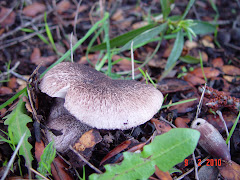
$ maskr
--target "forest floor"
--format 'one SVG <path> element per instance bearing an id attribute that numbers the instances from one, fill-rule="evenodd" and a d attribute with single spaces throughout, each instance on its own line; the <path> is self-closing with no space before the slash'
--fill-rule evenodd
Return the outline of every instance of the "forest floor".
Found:
<path id="1" fill-rule="evenodd" d="M 131 150 L 135 147 L 134 151 L 141 150 L 148 140 L 154 136 L 162 134 L 172 129 L 174 124 L 177 128 L 189 128 L 195 117 L 202 92 L 198 90 L 206 83 L 207 87 L 202 103 L 201 111 L 198 115 L 216 128 L 226 140 L 227 136 L 225 125 L 218 114 L 221 113 L 229 132 L 238 116 L 240 103 L 240 1 L 196 1 L 187 14 L 186 19 L 200 20 L 217 26 L 215 32 L 204 34 L 199 34 L 191 41 L 185 35 L 183 49 L 181 53 L 181 57 L 191 56 L 191 58 L 178 60 L 173 68 L 165 75 L 165 66 L 173 48 L 176 37 L 170 38 L 163 38 L 159 49 L 153 57 L 149 58 L 158 45 L 158 41 L 152 41 L 134 49 L 135 68 L 139 67 L 150 76 L 165 98 L 162 109 L 149 122 L 130 130 L 103 130 L 93 131 L 88 135 L 96 139 L 84 154 L 85 158 L 98 169 L 104 172 L 104 164 L 113 164 L 121 161 L 123 152 Z M 76 0 L 41 0 L 30 0 L 22 1 L 12 0 L 10 1 L 0 1 L 0 104 L 4 103 L 26 87 L 27 83 L 37 66 L 41 66 L 38 72 L 40 74 L 45 71 L 48 67 L 61 58 L 79 39 L 83 38 L 96 23 L 104 17 L 105 12 L 109 12 L 109 40 L 118 36 L 140 28 L 154 22 L 161 24 L 161 8 L 159 0 L 147 1 L 130 0 L 126 1 L 84 1 L 80 3 Z M 199 178 L 203 180 L 206 175 L 209 179 L 218 177 L 226 179 L 240 177 L 240 134 L 240 127 L 238 122 L 230 140 L 230 148 L 231 160 L 236 163 L 234 173 L 227 167 L 223 170 L 218 168 L 219 164 L 202 164 L 199 173 Z M 60 153 L 54 165 L 57 166 L 57 171 L 52 173 L 53 179 L 78 179 L 78 174 L 82 177 L 85 172 L 86 177 L 97 172 L 86 164 L 84 171 L 82 167 L 87 163 L 76 157 L 72 153 Z M 99 67 L 103 73 L 108 74 L 109 63 L 100 61 L 108 58 L 106 48 L 102 50 L 88 51 L 89 45 L 99 31 L 95 30 L 73 53 L 74 62 L 94 67 Z M 111 78 L 130 79 L 132 66 L 130 49 L 117 53 L 112 52 Z M 177 170 L 173 173 L 164 173 L 156 167 L 155 173 L 151 175 L 149 179 L 177 178 L 183 175 L 184 179 L 195 179 L 193 159 L 190 155 L 186 160 L 174 166 Z M 43 142 L 46 135 L 42 134 L 42 143 L 36 142 L 36 133 L 32 123 L 28 123 L 31 135 L 28 140 L 32 147 L 33 160 L 32 168 L 37 169 L 40 157 L 45 146 Z M 6 166 L 13 154 L 13 147 L 9 143 L 0 141 L 0 177 L 5 172 Z M 24 158 L 16 158 L 8 174 L 9 179 L 22 176 L 26 178 L 30 177 L 24 162 Z M 1 130 L 5 132 L 10 131 L 5 123 L 6 115 L 10 114 L 18 102 L 18 98 L 0 110 L 1 115 L 0 126 Z M 182 1 L 176 0 L 170 15 L 183 15 L 189 1 Z M 49 110 L 48 105 L 51 101 L 39 104 L 36 111 L 44 120 Z M 209 153 L 197 146 L 198 150 L 195 154 L 197 162 L 205 158 Z M 105 35 L 107 31 L 103 30 L 96 39 L 93 46 L 100 44 L 106 40 Z M 134 72 L 137 80 L 145 82 L 143 74 L 138 70 Z M 34 100 L 37 105 L 36 99 L 42 99 L 41 95 L 33 89 L 37 96 Z M 27 108 L 27 114 L 34 120 L 31 110 Z M 9 137 L 1 131 L 0 135 L 8 139 Z M 190 100 L 185 103 L 174 105 L 174 103 L 180 102 Z M 226 99 L 231 99 L 232 103 L 225 103 Z M 62 162 L 62 156 L 67 162 Z M 41 126 L 41 133 L 45 127 Z M 214 158 L 210 155 L 209 160 Z M 200 61 L 202 57 L 202 68 Z"/>

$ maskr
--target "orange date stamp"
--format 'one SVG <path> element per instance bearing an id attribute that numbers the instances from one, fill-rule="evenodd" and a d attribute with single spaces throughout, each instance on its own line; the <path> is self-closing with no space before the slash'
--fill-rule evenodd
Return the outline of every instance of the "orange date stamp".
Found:
<path id="1" fill-rule="evenodd" d="M 206 166 L 221 166 L 222 164 L 222 159 L 206 159 L 205 163 L 206 161 Z M 198 166 L 201 166 L 202 165 L 202 161 L 203 160 L 199 159 L 197 161 Z M 185 166 L 188 166 L 189 164 L 189 160 L 187 159 L 184 160 Z"/>

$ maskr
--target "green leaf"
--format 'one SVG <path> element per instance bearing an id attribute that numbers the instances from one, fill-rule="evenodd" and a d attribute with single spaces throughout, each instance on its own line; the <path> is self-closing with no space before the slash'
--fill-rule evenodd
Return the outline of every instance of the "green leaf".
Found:
<path id="1" fill-rule="evenodd" d="M 154 28 L 148 30 L 144 32 L 137 36 L 122 47 L 119 52 L 125 51 L 126 50 L 131 49 L 131 43 L 133 40 L 134 44 L 132 45 L 136 46 L 143 43 L 147 42 L 162 32 L 166 30 L 167 26 L 167 23 L 163 23 L 165 24 L 161 24 L 161 25 Z"/>
<path id="2" fill-rule="evenodd" d="M 216 26 L 206 22 L 200 21 L 195 21 L 194 19 L 193 23 L 195 23 L 195 25 L 191 27 L 191 28 L 195 34 L 202 35 L 212 33 L 216 30 Z"/>
<path id="3" fill-rule="evenodd" d="M 175 1 L 173 0 L 160 0 L 162 13 L 163 15 L 163 19 L 166 19 L 170 13 L 171 11 L 171 6 L 170 8 L 171 4 Z"/>
<path id="4" fill-rule="evenodd" d="M 184 38 L 183 31 L 181 30 L 179 31 L 178 31 L 176 39 L 172 50 L 171 53 L 168 58 L 167 63 L 165 67 L 165 70 L 169 70 L 171 66 L 173 69 L 172 65 L 176 63 L 176 62 L 180 56 L 181 55 L 184 43 Z"/>
<path id="5" fill-rule="evenodd" d="M 109 165 L 105 165 L 106 172 L 103 174 L 92 174 L 89 178 L 90 180 L 94 179 L 102 180 L 119 179 L 147 179 L 154 173 L 156 164 L 160 170 L 167 171 L 171 169 L 175 165 L 181 162 L 188 156 L 193 152 L 197 145 L 200 134 L 197 130 L 186 128 L 177 128 L 172 130 L 162 135 L 156 136 L 152 143 L 145 146 L 142 153 L 135 153 L 123 152 L 124 160 L 119 164 Z"/>
<path id="6" fill-rule="evenodd" d="M 8 133 L 10 138 L 13 143 L 17 144 L 22 136 L 26 131 L 26 135 L 23 142 L 21 148 L 20 146 L 19 154 L 24 156 L 26 162 L 29 167 L 31 167 L 31 163 L 33 159 L 31 152 L 32 146 L 28 141 L 28 139 L 31 135 L 30 131 L 27 126 L 27 123 L 32 122 L 32 119 L 28 116 L 25 113 L 26 110 L 24 104 L 25 104 L 22 99 L 20 99 L 15 109 L 7 116 L 4 118 L 6 119 L 4 123 L 6 125 L 8 125 Z"/>
<path id="7" fill-rule="evenodd" d="M 53 37 L 49 27 L 47 23 L 47 14 L 45 11 L 44 15 L 45 27 L 48 38 L 51 43 L 53 48 L 56 53 L 57 51 L 54 40 L 53 41 Z"/>
<path id="8" fill-rule="evenodd" d="M 189 55 L 185 55 L 187 56 L 181 56 L 179 59 L 184 62 L 190 64 L 197 64 L 201 61 L 199 59 Z"/>
<path id="9" fill-rule="evenodd" d="M 124 45 L 143 32 L 152 28 L 156 26 L 156 24 L 149 24 L 149 25 L 142 27 L 141 28 L 130 31 L 122 35 L 116 37 L 111 40 L 110 41 L 110 47 L 112 48 L 119 47 Z M 91 51 L 95 51 L 104 50 L 106 49 L 106 43 L 103 43 L 92 47 L 91 50 Z"/>
<path id="10" fill-rule="evenodd" d="M 182 19 L 184 19 L 188 13 L 193 4 L 194 4 L 195 0 L 190 0 L 185 10 L 183 16 L 182 14 Z"/>
<path id="11" fill-rule="evenodd" d="M 51 164 L 53 161 L 56 155 L 56 149 L 53 147 L 54 143 L 52 140 L 45 148 L 42 155 L 41 156 L 41 161 L 39 162 L 39 166 L 37 170 L 42 174 L 42 175 L 47 176 L 47 171 L 50 175 L 51 173 Z M 40 178 L 39 176 L 38 178 Z"/>

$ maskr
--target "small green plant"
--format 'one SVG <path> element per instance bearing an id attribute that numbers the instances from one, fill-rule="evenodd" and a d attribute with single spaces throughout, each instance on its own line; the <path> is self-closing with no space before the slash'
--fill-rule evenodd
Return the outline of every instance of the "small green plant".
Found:
<path id="1" fill-rule="evenodd" d="M 30 167 L 33 159 L 31 152 L 32 146 L 28 141 L 28 139 L 31 135 L 30 131 L 27 126 L 27 123 L 32 122 L 32 119 L 28 116 L 26 114 L 26 110 L 24 104 L 25 104 L 22 99 L 21 97 L 15 109 L 8 115 L 3 118 L 5 119 L 4 124 L 8 126 L 8 132 L 7 136 L 9 137 L 9 140 L 6 141 L 6 139 L 1 138 L 1 140 L 9 143 L 13 149 L 15 149 L 15 145 L 18 144 L 19 141 L 25 132 L 26 133 L 22 145 L 19 150 L 19 155 L 20 155 L 24 156 L 27 166 Z"/>
<path id="2" fill-rule="evenodd" d="M 197 130 L 185 128 L 177 128 L 171 130 L 168 132 L 159 136 L 156 136 L 152 143 L 145 145 L 141 153 L 137 153 L 123 152 L 124 160 L 119 164 L 109 165 L 105 165 L 106 172 L 102 174 L 92 174 L 89 178 L 90 180 L 99 179 L 97 180 L 120 179 L 146 179 L 150 177 L 154 173 L 155 169 L 155 164 L 161 171 L 169 171 L 172 167 L 181 162 L 188 156 L 193 153 L 197 145 L 200 134 Z"/>
<path id="3" fill-rule="evenodd" d="M 45 148 L 42 155 L 41 156 L 41 161 L 39 163 L 38 169 L 36 169 L 40 172 L 39 173 L 46 177 L 47 175 L 47 173 L 51 175 L 51 164 L 53 161 L 56 155 L 56 150 L 53 145 L 54 145 L 54 141 L 51 141 Z M 41 177 L 37 176 L 38 179 L 41 179 Z"/>

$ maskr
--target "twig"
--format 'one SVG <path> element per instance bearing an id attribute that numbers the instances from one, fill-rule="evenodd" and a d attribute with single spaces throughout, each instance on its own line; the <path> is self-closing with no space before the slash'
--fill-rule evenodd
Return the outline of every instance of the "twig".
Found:
<path id="1" fill-rule="evenodd" d="M 228 129 L 226 123 L 224 119 L 221 111 L 219 110 L 216 111 L 216 112 L 223 123 L 224 125 L 224 127 L 228 138 L 229 134 Z M 228 148 L 230 151 L 230 140 L 228 144 Z"/>
<path id="2" fill-rule="evenodd" d="M 19 63 L 21 62 L 17 61 L 12 68 L 5 72 L 4 72 L 0 75 L 0 79 L 4 79 L 4 76 L 7 76 L 8 74 L 12 74 L 18 78 L 23 80 L 26 81 L 27 81 L 27 79 L 21 75 L 13 71 L 16 69 L 17 69 L 17 67 L 21 64 Z"/>
<path id="3" fill-rule="evenodd" d="M 161 116 L 160 115 L 160 120 L 161 120 L 167 123 L 174 128 L 178 128 L 176 126 L 171 123 Z"/>
<path id="4" fill-rule="evenodd" d="M 76 30 L 76 26 L 78 17 L 78 13 L 82 0 L 79 0 L 78 5 L 77 3 L 77 8 L 74 20 L 73 32 L 74 32 L 75 37 L 77 37 Z"/>
<path id="5" fill-rule="evenodd" d="M 15 2 L 14 3 L 14 4 L 12 8 L 10 9 L 9 10 L 0 20 L 0 23 L 4 21 L 8 16 L 9 15 L 10 15 L 13 10 L 17 5 L 19 3 Z"/>
<path id="6" fill-rule="evenodd" d="M 1 35 L 0 38 L 0 40 L 2 40 L 18 31 L 23 28 L 24 28 L 30 25 L 35 23 L 37 21 L 43 18 L 44 16 L 44 14 L 42 14 L 38 16 L 33 19 L 29 22 L 26 23 L 20 26 L 19 26 L 13 30 Z M 54 10 L 52 9 L 46 12 L 48 14 L 52 12 Z"/>
<path id="7" fill-rule="evenodd" d="M 180 180 L 186 176 L 187 175 L 191 173 L 195 168 L 191 168 L 191 169 L 177 178 L 174 180 Z M 198 163 L 198 164 L 202 165 L 206 160 L 207 162 L 207 158 L 208 160 L 210 156 L 207 156 L 207 157 L 203 159 L 203 160 Z"/>
<path id="8" fill-rule="evenodd" d="M 79 156 L 80 159 L 87 164 L 89 165 L 87 166 L 89 166 L 98 173 L 100 174 L 104 173 L 101 171 L 93 165 L 87 160 L 79 153 L 71 146 L 69 146 L 70 149 Z"/>
<path id="9" fill-rule="evenodd" d="M 206 82 L 203 88 L 201 97 L 199 103 L 197 107 L 197 111 L 196 114 L 195 119 L 197 119 L 199 114 L 200 114 L 202 105 L 203 99 L 205 93 L 206 87 Z"/>
<path id="10" fill-rule="evenodd" d="M 37 32 L 34 32 L 28 35 L 22 36 L 12 39 L 10 41 L 4 42 L 6 43 L 0 46 L 0 50 L 16 44 L 20 42 L 22 42 L 33 37 L 37 35 L 45 32 L 47 30 L 45 29 L 42 30 Z M 51 30 L 56 28 L 58 26 L 54 26 L 52 27 L 48 28 Z"/>
<path id="11" fill-rule="evenodd" d="M 3 175 L 1 179 L 2 180 L 4 180 L 6 177 L 9 171 L 9 170 L 13 163 L 18 151 L 19 151 L 20 148 L 23 142 L 24 138 L 26 134 L 26 132 L 25 132 L 22 137 L 21 137 L 17 146 L 9 162 Z"/>
<path id="12" fill-rule="evenodd" d="M 34 169 L 32 168 L 30 168 L 31 171 L 45 180 L 50 180 L 44 176 L 40 173 Z"/>
<path id="13" fill-rule="evenodd" d="M 199 180 L 198 171 L 198 165 L 196 161 L 196 158 L 194 153 L 193 151 L 192 155 L 194 163 L 195 175 L 195 179 L 198 180 Z"/>

